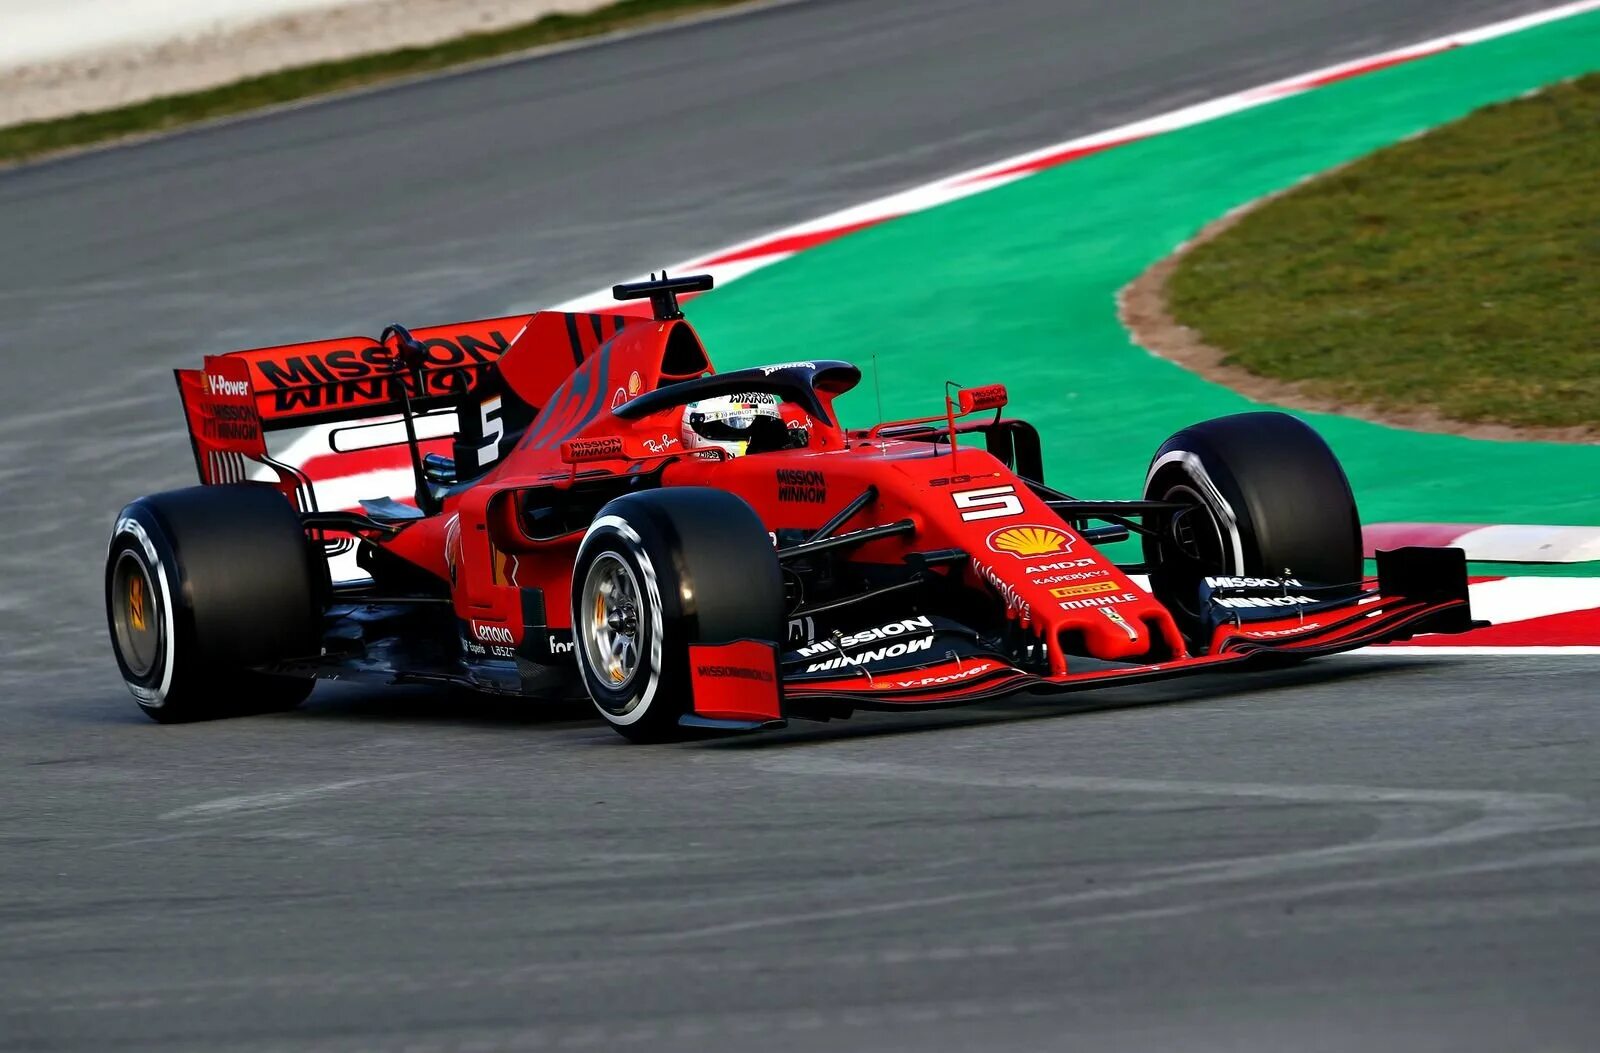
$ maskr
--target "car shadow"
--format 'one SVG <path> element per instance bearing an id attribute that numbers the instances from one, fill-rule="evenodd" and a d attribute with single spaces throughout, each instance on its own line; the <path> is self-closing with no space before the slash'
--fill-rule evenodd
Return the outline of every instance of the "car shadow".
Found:
<path id="1" fill-rule="evenodd" d="M 1255 694 L 1380 679 L 1401 672 L 1424 672 L 1440 664 L 1435 660 L 1396 656 L 1325 664 L 1314 662 L 1283 669 L 1240 674 L 1207 674 L 1159 683 L 1106 688 L 1064 697 L 1023 696 L 955 708 L 904 712 L 861 712 L 847 720 L 827 722 L 795 721 L 784 729 L 748 735 L 731 736 L 698 743 L 702 748 L 731 749 L 768 749 L 824 742 L 921 733 L 990 725 L 1083 717 L 1118 710 L 1221 700 Z"/>
<path id="2" fill-rule="evenodd" d="M 1222 700 L 1245 695 L 1384 678 L 1399 672 L 1425 673 L 1440 666 L 1442 659 L 1364 657 L 1360 660 L 1313 662 L 1285 669 L 1238 674 L 1207 674 L 1151 684 L 1110 687 L 1064 696 L 1026 695 L 941 709 L 896 712 L 860 711 L 851 718 L 824 722 L 797 720 L 785 728 L 742 736 L 711 732 L 688 739 L 681 748 L 762 749 L 880 736 L 914 734 L 988 725 L 1071 718 L 1124 709 Z M 301 708 L 280 714 L 219 718 L 224 723 L 235 719 L 296 722 L 381 723 L 564 730 L 605 729 L 586 700 L 545 700 L 487 695 L 460 689 L 425 686 L 387 686 L 323 683 Z M 78 710 L 80 722 L 148 724 L 130 705 Z M 584 744 L 626 746 L 620 736 L 595 736 Z"/>
<path id="3" fill-rule="evenodd" d="M 305 704 L 290 711 L 274 713 L 229 713 L 180 725 L 188 727 L 249 721 L 384 723 L 440 723 L 467 726 L 530 727 L 600 725 L 588 700 L 556 701 L 486 695 L 463 690 L 429 686 L 391 686 L 320 683 Z M 96 695 L 94 705 L 54 706 L 49 710 L 53 721 L 100 726 L 119 724 L 154 728 L 159 726 L 140 713 L 130 699 L 109 694 Z"/>
<path id="4" fill-rule="evenodd" d="M 437 723 L 465 726 L 533 727 L 599 725 L 588 700 L 549 700 L 491 695 L 456 688 L 425 686 L 386 687 L 331 685 L 320 685 L 305 705 L 280 717 L 290 719 L 352 722 Z"/>

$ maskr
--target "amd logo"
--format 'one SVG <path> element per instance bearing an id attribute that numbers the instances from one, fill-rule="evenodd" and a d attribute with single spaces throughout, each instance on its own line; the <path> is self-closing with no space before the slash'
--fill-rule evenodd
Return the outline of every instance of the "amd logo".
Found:
<path id="1" fill-rule="evenodd" d="M 1055 561 L 1026 567 L 1024 573 L 1031 574 L 1067 570 L 1078 568 L 1096 566 L 1098 562 L 1095 558 L 1083 558 L 1081 559 Z"/>

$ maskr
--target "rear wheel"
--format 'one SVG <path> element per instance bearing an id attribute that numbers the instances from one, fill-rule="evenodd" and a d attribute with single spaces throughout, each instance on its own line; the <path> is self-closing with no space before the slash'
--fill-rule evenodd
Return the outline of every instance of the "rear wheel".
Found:
<path id="1" fill-rule="evenodd" d="M 317 653 L 325 565 L 304 534 L 297 513 L 277 490 L 261 483 L 232 486 L 196 487 L 144 497 L 123 508 L 114 525 L 105 571 L 106 610 L 113 649 L 120 671 L 141 709 L 156 721 L 177 722 L 292 708 L 305 700 L 315 681 L 262 674 L 253 667 Z"/>
<path id="2" fill-rule="evenodd" d="M 1325 586 L 1358 582 L 1363 568 L 1360 521 L 1351 487 L 1333 452 L 1315 431 L 1297 418 L 1278 412 L 1254 412 L 1213 419 L 1183 429 L 1160 446 L 1147 472 L 1145 499 L 1189 504 L 1194 511 L 1178 515 L 1168 536 L 1143 540 L 1153 592 L 1174 614 L 1191 639 L 1200 627 L 1199 586 L 1205 576 L 1291 577 Z"/>
<path id="3" fill-rule="evenodd" d="M 639 492 L 610 501 L 594 519 L 580 546 L 573 574 L 572 621 L 576 655 L 584 685 L 601 716 L 624 737 L 637 742 L 666 741 L 684 736 L 678 722 L 691 705 L 689 646 L 698 643 L 724 643 L 739 639 L 781 640 L 785 625 L 783 584 L 768 532 L 748 504 L 729 493 L 705 488 L 685 487 Z"/>

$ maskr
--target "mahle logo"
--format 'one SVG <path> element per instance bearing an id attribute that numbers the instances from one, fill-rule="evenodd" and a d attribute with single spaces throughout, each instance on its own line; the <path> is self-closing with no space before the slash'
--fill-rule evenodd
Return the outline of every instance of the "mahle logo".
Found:
<path id="1" fill-rule="evenodd" d="M 1011 554 L 1017 558 L 1026 559 L 1038 556 L 1070 552 L 1073 541 L 1065 532 L 1053 527 L 1029 525 L 1007 527 L 991 533 L 987 540 L 988 547 L 993 551 Z"/>

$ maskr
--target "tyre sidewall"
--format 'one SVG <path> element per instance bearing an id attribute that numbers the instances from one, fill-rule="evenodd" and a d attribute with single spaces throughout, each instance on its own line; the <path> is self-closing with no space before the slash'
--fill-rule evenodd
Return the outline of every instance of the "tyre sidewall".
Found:
<path id="1" fill-rule="evenodd" d="M 146 508 L 135 503 L 122 512 L 114 527 L 105 570 L 106 611 L 113 653 L 124 680 L 139 706 L 157 719 L 163 718 L 168 700 L 185 686 L 177 681 L 183 665 L 178 655 L 188 653 L 193 644 L 192 612 L 182 605 L 182 590 L 172 546 L 156 517 Z M 117 566 L 126 553 L 138 563 L 149 583 L 148 602 L 159 636 L 155 662 L 143 675 L 135 672 L 124 656 L 117 635 L 113 581 Z"/>
<path id="2" fill-rule="evenodd" d="M 695 643 L 720 644 L 739 639 L 781 640 L 784 625 L 783 580 L 764 524 L 745 501 L 724 491 L 694 487 L 646 491 L 618 498 L 601 510 L 581 542 L 574 565 L 571 594 L 573 635 L 580 673 L 597 710 L 616 730 L 633 741 L 661 741 L 684 737 L 679 721 L 692 704 L 690 649 Z M 602 681 L 584 651 L 585 583 L 593 560 L 602 553 L 615 553 L 634 572 L 641 592 L 640 631 L 641 669 L 620 689 Z"/>
<path id="3" fill-rule="evenodd" d="M 674 724 L 682 709 L 667 714 L 672 696 L 681 694 L 687 680 L 687 651 L 680 658 L 669 645 L 669 640 L 682 638 L 682 617 L 676 601 L 676 588 L 664 588 L 659 568 L 674 566 L 669 553 L 654 529 L 641 534 L 630 520 L 617 515 L 602 514 L 593 521 L 581 544 L 575 566 L 572 603 L 574 650 L 585 685 L 599 712 L 616 728 L 647 728 L 666 723 Z M 580 635 L 584 621 L 583 585 L 594 559 L 608 553 L 619 558 L 633 574 L 640 590 L 639 637 L 640 665 L 630 680 L 620 687 L 604 682 L 592 670 Z"/>

